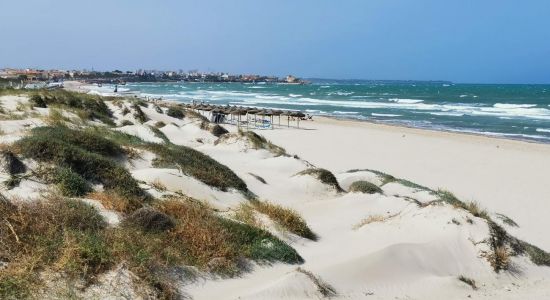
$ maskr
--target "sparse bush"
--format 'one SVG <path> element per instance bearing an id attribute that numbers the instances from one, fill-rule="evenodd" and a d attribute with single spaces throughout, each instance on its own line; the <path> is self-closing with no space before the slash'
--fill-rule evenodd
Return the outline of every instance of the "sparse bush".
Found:
<path id="1" fill-rule="evenodd" d="M 123 116 L 124 116 L 131 112 L 129 108 L 128 107 L 124 107 L 121 112 Z"/>
<path id="2" fill-rule="evenodd" d="M 251 143 L 253 148 L 256 149 L 264 149 L 269 151 L 275 155 L 276 156 L 286 155 L 286 150 L 283 148 L 272 143 L 268 141 L 262 136 L 259 135 L 252 131 L 239 131 L 239 135 L 247 138 L 249 142 L 250 143 Z"/>
<path id="3" fill-rule="evenodd" d="M 149 104 L 145 101 L 141 99 L 136 99 L 138 100 L 134 100 L 135 104 L 136 104 L 143 107 L 148 108 Z"/>
<path id="4" fill-rule="evenodd" d="M 311 272 L 301 268 L 302 267 L 299 267 L 295 270 L 306 275 L 314 284 L 317 288 L 318 292 L 324 297 L 328 298 L 333 297 L 337 295 L 337 293 L 334 287 L 324 281 L 319 277 L 315 275 Z"/>
<path id="5" fill-rule="evenodd" d="M 216 187 L 225 192 L 229 188 L 234 188 L 241 191 L 246 192 L 247 190 L 246 184 L 230 169 L 226 166 L 218 162 L 207 155 L 193 149 L 183 146 L 179 146 L 171 144 L 150 144 L 147 148 L 158 156 L 153 161 L 153 165 L 157 167 L 177 167 L 187 174 L 211 186 Z"/>
<path id="6" fill-rule="evenodd" d="M 340 186 L 335 176 L 329 171 L 325 169 L 319 168 L 311 168 L 302 171 L 296 174 L 297 175 L 309 175 L 314 177 L 319 180 L 323 183 L 333 187 L 334 188 L 339 192 L 343 192 L 343 190 Z"/>
<path id="7" fill-rule="evenodd" d="M 162 121 L 159 121 L 155 123 L 155 127 L 158 128 L 162 128 L 167 125 Z"/>
<path id="8" fill-rule="evenodd" d="M 133 212 L 125 221 L 129 225 L 138 227 L 144 231 L 158 231 L 156 232 L 166 231 L 172 229 L 175 225 L 175 221 L 170 217 L 164 213 L 157 210 L 153 208 L 148 207 L 144 207 Z"/>
<path id="9" fill-rule="evenodd" d="M 464 276 L 462 275 L 461 275 L 457 278 L 461 281 L 465 283 L 471 287 L 472 289 L 477 290 L 477 286 L 475 280 L 472 279 Z"/>
<path id="10" fill-rule="evenodd" d="M 210 131 L 214 136 L 219 137 L 224 134 L 229 133 L 229 131 L 220 125 L 216 124 L 210 130 Z"/>
<path id="11" fill-rule="evenodd" d="M 503 223 L 509 226 L 514 227 L 519 227 L 519 225 L 513 220 L 505 215 L 496 213 L 497 217 L 502 220 Z"/>
<path id="12" fill-rule="evenodd" d="M 76 200 L 66 200 L 53 197 L 40 201 L 13 204 L 7 201 L 0 201 L 0 214 L 7 226 L 0 226 L 0 251 L 3 261 L 9 262 L 0 274 L 0 298 L 4 299 L 23 298 L 30 296 L 36 285 L 40 284 L 39 272 L 49 268 L 53 268 L 73 277 L 87 279 L 111 267 L 111 261 L 106 246 L 99 232 L 105 228 L 105 223 L 96 210 L 88 205 Z"/>
<path id="13" fill-rule="evenodd" d="M 134 123 L 128 120 L 122 120 L 121 125 L 122 126 L 129 126 L 134 125 Z"/>
<path id="14" fill-rule="evenodd" d="M 44 100 L 40 95 L 36 94 L 35 94 L 30 97 L 30 101 L 33 107 L 46 108 L 47 106 L 46 102 Z"/>
<path id="15" fill-rule="evenodd" d="M 112 113 L 104 102 L 102 97 L 63 90 L 41 90 L 39 93 L 41 97 L 47 106 L 56 105 L 54 106 L 64 107 L 69 109 L 85 111 L 87 116 L 90 120 L 99 120 L 104 123 L 110 125 L 115 125 L 111 118 L 112 118 Z"/>
<path id="16" fill-rule="evenodd" d="M 26 167 L 13 152 L 3 149 L 5 150 L 0 150 L 0 167 L 2 170 L 10 175 L 20 174 L 26 172 Z"/>
<path id="17" fill-rule="evenodd" d="M 131 105 L 134 110 L 134 118 L 141 123 L 144 123 L 148 121 L 149 119 L 145 113 L 142 110 L 138 104 L 135 103 Z"/>
<path id="18" fill-rule="evenodd" d="M 264 214 L 268 216 L 276 223 L 286 230 L 302 237 L 312 240 L 316 240 L 318 238 L 309 227 L 303 218 L 295 211 L 291 209 L 283 207 L 282 206 L 263 201 L 253 201 L 252 203 L 259 212 Z"/>
<path id="19" fill-rule="evenodd" d="M 168 109 L 166 114 L 171 117 L 179 119 L 183 119 L 185 115 L 183 110 L 180 108 L 176 106 L 170 106 Z"/>
<path id="20" fill-rule="evenodd" d="M 92 132 L 79 131 L 61 127 L 44 127 L 33 129 L 30 135 L 18 141 L 16 146 L 24 156 L 43 162 L 53 163 L 61 167 L 69 168 L 85 179 L 102 183 L 105 189 L 112 190 L 125 198 L 132 199 L 138 202 L 146 200 L 150 197 L 139 187 L 136 181 L 127 170 L 108 156 L 122 152 L 120 146 L 109 140 Z"/>
<path id="21" fill-rule="evenodd" d="M 161 107 L 155 104 L 154 107 L 155 111 L 158 113 L 162 114 L 164 113 Z"/>
<path id="22" fill-rule="evenodd" d="M 351 192 L 357 192 L 371 194 L 379 193 L 382 194 L 383 192 L 381 188 L 374 184 L 370 182 L 366 181 L 358 181 L 354 182 L 350 185 L 349 190 Z"/>
<path id="23" fill-rule="evenodd" d="M 71 197 L 75 197 L 82 196 L 91 191 L 91 187 L 85 179 L 77 173 L 68 168 L 59 168 L 56 173 L 55 180 L 61 193 L 65 196 Z"/>
<path id="24" fill-rule="evenodd" d="M 264 184 L 268 184 L 267 183 L 264 178 L 261 177 L 255 174 L 249 172 L 248 174 L 250 175 L 256 179 L 260 182 Z"/>
<path id="25" fill-rule="evenodd" d="M 161 139 L 166 143 L 170 143 L 170 141 L 168 137 L 158 128 L 157 127 L 149 126 L 150 128 L 153 132 L 155 136 Z"/>

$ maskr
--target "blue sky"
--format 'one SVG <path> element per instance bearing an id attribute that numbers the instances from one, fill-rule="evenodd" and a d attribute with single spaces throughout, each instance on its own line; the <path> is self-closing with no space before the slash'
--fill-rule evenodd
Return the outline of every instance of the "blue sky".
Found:
<path id="1" fill-rule="evenodd" d="M 281 0 L 274 1 L 218 0 L 97 0 L 93 1 L 57 0 L 27 0 L 23 1 L 1 1 L 0 6 L 0 67 L 81 68 L 102 70 L 169 69 L 219 71 L 281 75 L 292 73 L 304 77 L 415 80 L 449 80 L 457 82 L 502 83 L 550 83 L 550 0 L 509 1 L 505 0 Z"/>

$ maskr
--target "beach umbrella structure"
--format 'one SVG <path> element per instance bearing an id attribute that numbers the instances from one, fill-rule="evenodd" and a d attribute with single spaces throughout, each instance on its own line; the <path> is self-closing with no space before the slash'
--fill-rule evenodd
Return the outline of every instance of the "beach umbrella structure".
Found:
<path id="1" fill-rule="evenodd" d="M 301 112 L 298 111 L 296 112 L 291 113 L 291 116 L 296 118 L 297 124 L 298 129 L 299 127 L 299 120 L 300 122 L 301 118 L 304 118 L 305 116 L 306 115 Z"/>

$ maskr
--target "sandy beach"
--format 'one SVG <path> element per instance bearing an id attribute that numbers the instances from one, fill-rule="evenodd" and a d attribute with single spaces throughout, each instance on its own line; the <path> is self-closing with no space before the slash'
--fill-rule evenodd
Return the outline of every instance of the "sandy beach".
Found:
<path id="1" fill-rule="evenodd" d="M 301 122 L 302 130 L 262 130 L 262 134 L 275 143 L 282 145 L 291 153 L 295 153 L 313 163 L 337 172 L 365 168 L 378 170 L 419 183 L 434 189 L 441 188 L 447 189 L 464 199 L 478 202 L 488 210 L 507 215 L 518 222 L 517 235 L 533 241 L 550 250 L 550 238 L 543 229 L 550 226 L 546 213 L 550 192 L 550 185 L 545 183 L 550 176 L 550 145 L 475 135 L 426 130 L 364 122 L 316 117 L 314 122 Z"/>

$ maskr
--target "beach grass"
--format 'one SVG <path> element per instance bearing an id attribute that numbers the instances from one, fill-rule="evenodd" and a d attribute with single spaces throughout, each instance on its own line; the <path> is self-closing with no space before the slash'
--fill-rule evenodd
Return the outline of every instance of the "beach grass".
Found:
<path id="1" fill-rule="evenodd" d="M 307 175 L 312 176 L 317 179 L 323 183 L 328 185 L 332 187 L 338 191 L 338 192 L 342 192 L 344 191 L 340 186 L 336 178 L 333 174 L 333 173 L 325 169 L 321 168 L 311 168 L 307 169 L 297 173 L 296 175 Z"/>
<path id="2" fill-rule="evenodd" d="M 261 213 L 266 215 L 276 223 L 284 229 L 299 236 L 312 240 L 317 240 L 317 236 L 310 228 L 302 217 L 296 211 L 282 206 L 277 204 L 271 203 L 266 201 L 252 200 L 251 202 L 257 211 Z"/>
<path id="3" fill-rule="evenodd" d="M 371 194 L 379 193 L 382 194 L 383 192 L 381 188 L 374 184 L 370 182 L 366 181 L 356 181 L 351 184 L 349 188 L 349 192 L 357 192 Z"/>

